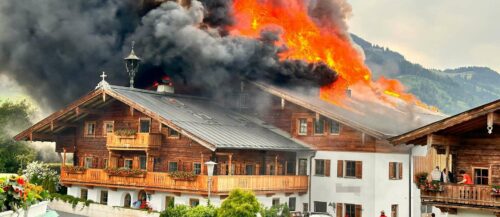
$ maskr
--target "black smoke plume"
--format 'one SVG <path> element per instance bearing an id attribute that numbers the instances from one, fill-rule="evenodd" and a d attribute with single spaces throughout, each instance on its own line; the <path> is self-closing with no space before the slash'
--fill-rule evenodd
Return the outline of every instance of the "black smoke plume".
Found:
<path id="1" fill-rule="evenodd" d="M 128 52 L 131 41 L 136 40 L 136 52 L 144 61 L 136 81 L 137 87 L 148 87 L 155 80 L 166 74 L 174 78 L 174 82 L 180 81 L 186 84 L 205 87 L 209 90 L 220 90 L 221 84 L 236 78 L 263 79 L 282 84 L 295 83 L 313 85 L 321 85 L 331 83 L 337 74 L 321 63 L 311 64 L 295 60 L 280 61 L 277 54 L 285 48 L 274 45 L 281 31 L 277 29 L 270 29 L 262 33 L 260 40 L 251 39 L 229 35 L 223 30 L 232 23 L 230 1 L 216 0 L 192 1 L 190 8 L 184 8 L 173 2 L 165 2 L 158 7 L 147 12 L 135 0 L 75 0 L 71 1 L 53 0 L 0 0 L 0 73 L 4 73 L 13 78 L 31 94 L 43 106 L 54 109 L 63 106 L 92 89 L 98 83 L 100 71 L 107 71 L 110 83 L 120 85 L 128 85 L 122 59 Z"/>

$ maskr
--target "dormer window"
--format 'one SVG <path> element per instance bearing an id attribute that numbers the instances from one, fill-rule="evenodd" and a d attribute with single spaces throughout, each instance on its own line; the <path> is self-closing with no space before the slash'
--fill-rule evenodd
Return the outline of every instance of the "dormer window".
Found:
<path id="1" fill-rule="evenodd" d="M 149 118 L 141 118 L 140 121 L 139 128 L 139 132 L 142 133 L 150 133 L 151 123 L 151 119 Z"/>
<path id="2" fill-rule="evenodd" d="M 171 138 L 179 138 L 180 135 L 179 132 L 169 127 L 168 128 L 168 137 Z"/>
<path id="3" fill-rule="evenodd" d="M 91 137 L 95 136 L 95 134 L 96 122 L 94 121 L 90 122 L 85 122 L 85 126 L 84 135 L 87 137 Z"/>
<path id="4" fill-rule="evenodd" d="M 314 119 L 314 134 L 317 135 L 322 135 L 324 134 L 324 130 L 325 122 L 323 118 L 319 118 L 319 120 Z"/>

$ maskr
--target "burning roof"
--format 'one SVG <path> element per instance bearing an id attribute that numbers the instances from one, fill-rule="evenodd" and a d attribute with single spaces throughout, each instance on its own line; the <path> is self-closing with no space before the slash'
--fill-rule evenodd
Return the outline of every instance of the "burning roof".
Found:
<path id="1" fill-rule="evenodd" d="M 329 118 L 333 119 L 378 138 L 384 139 L 401 134 L 446 117 L 444 114 L 428 110 L 401 100 L 394 98 L 391 104 L 387 104 L 381 103 L 377 100 L 372 100 L 364 94 L 367 93 L 353 91 L 350 97 L 344 100 L 343 105 L 336 105 L 323 100 L 319 96 L 320 88 L 302 87 L 278 86 L 273 84 L 262 82 L 252 82 L 252 84 L 265 91 L 271 94 L 282 98 L 290 102 L 309 109 Z"/>

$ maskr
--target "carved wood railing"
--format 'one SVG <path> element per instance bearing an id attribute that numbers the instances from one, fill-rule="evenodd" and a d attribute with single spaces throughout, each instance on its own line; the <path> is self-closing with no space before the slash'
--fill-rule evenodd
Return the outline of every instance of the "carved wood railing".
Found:
<path id="1" fill-rule="evenodd" d="M 123 150 L 135 150 L 139 149 L 142 150 L 154 148 L 157 148 L 161 146 L 162 139 L 162 135 L 158 133 L 137 133 L 133 135 L 129 136 L 125 136 L 117 135 L 113 133 L 108 133 L 106 143 L 108 149 Z"/>
<path id="2" fill-rule="evenodd" d="M 198 175 L 194 181 L 181 181 L 172 179 L 167 173 L 155 172 L 147 172 L 144 177 L 132 177 L 110 176 L 102 169 L 87 169 L 85 172 L 80 174 L 61 172 L 61 182 L 66 185 L 70 185 L 97 186 L 113 188 L 140 188 L 152 190 L 170 190 L 184 192 L 191 192 L 201 194 L 206 194 L 208 190 L 208 176 L 204 175 Z M 257 192 L 267 193 L 280 192 L 306 192 L 308 188 L 308 180 L 307 176 L 280 176 L 258 175 L 254 176 L 212 176 L 212 193 L 225 194 L 236 188 L 251 190 Z"/>
<path id="3" fill-rule="evenodd" d="M 492 195 L 492 186 L 476 185 L 465 185 L 447 184 L 442 187 L 444 187 L 444 191 L 438 192 L 422 191 L 421 196 L 422 200 L 428 202 L 442 202 L 446 203 L 466 205 L 477 206 L 493 206 L 500 207 L 500 197 Z"/>

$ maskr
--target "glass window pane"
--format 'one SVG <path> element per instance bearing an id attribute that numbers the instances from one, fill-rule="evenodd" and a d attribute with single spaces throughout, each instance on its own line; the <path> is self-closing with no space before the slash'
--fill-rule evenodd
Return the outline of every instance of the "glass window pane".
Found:
<path id="1" fill-rule="evenodd" d="M 315 134 L 323 134 L 324 132 L 324 120 L 322 119 L 318 120 L 315 120 L 314 122 L 314 126 Z"/>
<path id="2" fill-rule="evenodd" d="M 482 172 L 482 176 L 483 176 L 487 177 L 488 175 L 488 170 L 487 169 L 483 169 Z"/>
<path id="3" fill-rule="evenodd" d="M 328 121 L 331 123 L 329 125 L 330 129 L 330 133 L 333 134 L 339 134 L 340 130 L 340 124 L 336 121 L 332 120 Z"/>
<path id="4" fill-rule="evenodd" d="M 140 120 L 140 132 L 143 133 L 149 133 L 150 131 L 150 120 L 148 119 L 144 119 Z"/>
<path id="5" fill-rule="evenodd" d="M 177 171 L 178 167 L 177 166 L 177 162 L 169 162 L 169 172 Z"/>

